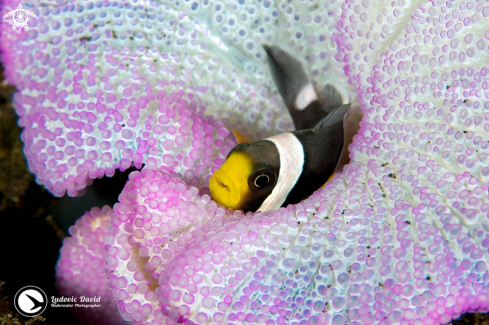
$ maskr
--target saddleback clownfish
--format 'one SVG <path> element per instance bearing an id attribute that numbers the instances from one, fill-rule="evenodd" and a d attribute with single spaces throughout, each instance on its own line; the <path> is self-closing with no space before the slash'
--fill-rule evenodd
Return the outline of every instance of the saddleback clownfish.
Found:
<path id="1" fill-rule="evenodd" d="M 313 87 L 300 62 L 280 48 L 265 45 L 264 48 L 268 56 L 268 60 L 274 81 L 292 117 L 297 131 L 283 133 L 252 143 L 241 143 L 231 150 L 222 166 L 211 177 L 209 186 L 213 199 L 224 207 L 246 212 L 267 211 L 298 203 L 309 196 L 324 184 L 333 173 L 340 156 L 344 142 L 344 133 L 343 120 L 350 104 L 343 105 L 341 96 L 331 85 L 325 86 L 326 94 L 323 99 L 319 100 Z"/>

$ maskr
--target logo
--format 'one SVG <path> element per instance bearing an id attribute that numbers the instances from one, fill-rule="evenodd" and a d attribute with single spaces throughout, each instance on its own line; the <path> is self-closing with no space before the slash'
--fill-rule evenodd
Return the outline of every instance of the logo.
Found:
<path id="1" fill-rule="evenodd" d="M 5 19 L 11 16 L 12 16 L 13 21 L 12 30 L 15 31 L 18 29 L 21 30 L 23 27 L 25 32 L 29 30 L 29 26 L 27 24 L 29 16 L 34 18 L 38 18 L 34 15 L 34 13 L 28 10 L 23 7 L 22 3 L 19 3 L 18 8 L 9 12 L 4 16 L 2 17 Z"/>
<path id="2" fill-rule="evenodd" d="M 14 304 L 17 311 L 22 315 L 28 317 L 33 317 L 42 314 L 47 307 L 48 301 L 46 294 L 40 288 L 33 286 L 26 286 L 19 290 L 16 294 L 14 300 Z"/>

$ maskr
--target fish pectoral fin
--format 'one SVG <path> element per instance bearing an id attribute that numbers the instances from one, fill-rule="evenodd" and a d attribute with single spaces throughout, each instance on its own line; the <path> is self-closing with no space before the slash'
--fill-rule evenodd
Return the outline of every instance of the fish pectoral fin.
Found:
<path id="1" fill-rule="evenodd" d="M 333 111 L 316 124 L 313 130 L 317 130 L 322 128 L 326 128 L 340 122 L 343 123 L 344 117 L 351 105 L 349 104 L 344 104 L 338 108 Z"/>
<path id="2" fill-rule="evenodd" d="M 245 143 L 251 143 L 251 141 L 243 134 L 240 131 L 233 129 L 232 132 L 236 139 L 238 143 L 238 144 Z"/>

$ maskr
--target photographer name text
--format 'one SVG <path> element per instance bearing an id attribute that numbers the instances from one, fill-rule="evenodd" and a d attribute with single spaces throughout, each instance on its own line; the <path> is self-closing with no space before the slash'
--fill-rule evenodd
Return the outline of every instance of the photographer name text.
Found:
<path id="1" fill-rule="evenodd" d="M 100 302 L 101 296 L 97 296 L 89 297 L 84 296 L 74 297 L 75 296 L 67 297 L 59 297 L 51 296 L 51 307 L 66 307 L 71 308 L 75 307 L 82 308 L 95 308 L 100 307 Z"/>

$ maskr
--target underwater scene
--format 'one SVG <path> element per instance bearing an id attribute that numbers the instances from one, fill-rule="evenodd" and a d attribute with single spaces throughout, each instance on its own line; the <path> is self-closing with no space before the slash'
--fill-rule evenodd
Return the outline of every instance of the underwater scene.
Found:
<path id="1" fill-rule="evenodd" d="M 380 325 L 489 324 L 489 2 L 485 0 L 100 0 L 0 0 L 0 278 L 0 324 L 133 324 L 148 325 L 201 324 Z"/>

